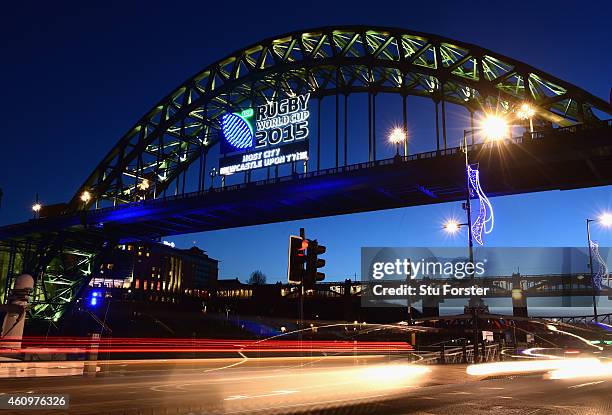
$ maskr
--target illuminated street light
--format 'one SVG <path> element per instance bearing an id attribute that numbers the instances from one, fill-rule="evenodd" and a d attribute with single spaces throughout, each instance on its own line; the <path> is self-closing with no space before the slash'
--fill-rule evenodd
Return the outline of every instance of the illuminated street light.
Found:
<path id="1" fill-rule="evenodd" d="M 606 227 L 611 227 L 612 225 L 612 213 L 610 213 L 606 212 L 606 213 L 601 214 L 598 223 Z"/>
<path id="2" fill-rule="evenodd" d="M 586 218 L 587 237 L 587 241 L 589 253 L 589 265 L 591 281 L 592 289 L 592 297 L 594 317 L 595 321 L 597 321 L 598 314 L 597 312 L 596 295 L 597 297 L 596 289 L 596 285 L 594 280 L 593 265 L 593 242 L 591 241 L 590 226 L 590 222 L 596 222 L 605 227 L 609 227 L 612 226 L 612 214 L 608 212 L 604 212 L 597 220 Z"/>
<path id="3" fill-rule="evenodd" d="M 517 112 L 517 115 L 520 119 L 525 120 L 531 118 L 535 115 L 535 110 L 527 103 L 523 103 Z"/>
<path id="4" fill-rule="evenodd" d="M 391 132 L 389 136 L 389 141 L 394 144 L 396 145 L 396 155 L 399 155 L 399 148 L 400 144 L 404 142 L 407 138 L 406 134 L 404 130 L 400 128 L 394 128 Z"/>
<path id="5" fill-rule="evenodd" d="M 467 220 L 465 224 L 448 224 L 448 232 L 452 233 L 457 232 L 462 225 L 468 226 L 468 248 L 469 262 L 473 265 L 474 259 L 473 246 L 474 232 L 471 215 L 471 207 L 472 189 L 476 191 L 480 189 L 479 196 L 483 197 L 490 210 L 491 206 L 480 187 L 477 169 L 475 179 L 471 176 L 474 171 L 469 162 L 469 148 L 467 142 L 467 136 L 468 132 L 474 133 L 475 129 L 463 131 L 463 142 L 461 148 L 465 156 L 465 194 L 466 200 L 464 204 L 464 208 L 466 212 Z M 505 118 L 498 115 L 487 115 L 478 129 L 483 131 L 485 138 L 496 141 L 505 139 L 508 135 L 509 131 L 509 126 Z M 480 309 L 489 310 L 483 300 L 478 296 L 472 296 L 468 303 L 468 308 L 472 310 L 473 315 L 474 355 L 474 362 L 478 362 L 479 358 L 479 350 L 478 346 L 479 342 L 478 315 Z M 482 245 L 481 231 L 481 227 L 477 241 Z M 471 280 L 475 277 L 471 272 Z"/>
<path id="6" fill-rule="evenodd" d="M 91 194 L 89 191 L 85 191 L 81 194 L 80 198 L 82 202 L 87 203 L 91 200 Z"/>
<path id="7" fill-rule="evenodd" d="M 444 224 L 443 228 L 446 232 L 450 234 L 454 234 L 458 232 L 462 226 L 467 226 L 467 224 L 465 223 L 458 223 L 457 221 L 453 220 L 449 220 Z"/>
<path id="8" fill-rule="evenodd" d="M 535 114 L 535 110 L 531 105 L 527 103 L 523 103 L 517 112 L 517 117 L 522 120 L 529 120 L 529 122 L 530 132 L 533 133 L 533 118 Z"/>
<path id="9" fill-rule="evenodd" d="M 138 184 L 138 188 L 143 191 L 147 190 L 150 186 L 150 184 L 148 179 L 142 179 L 142 181 Z"/>
<path id="10" fill-rule="evenodd" d="M 507 120 L 503 116 L 495 114 L 488 114 L 482 121 L 480 129 L 482 131 L 485 138 L 492 141 L 500 141 L 508 138 L 509 134 L 509 125 Z"/>
<path id="11" fill-rule="evenodd" d="M 36 192 L 35 201 L 31 208 L 34 214 L 34 218 L 38 218 L 41 210 L 42 209 L 42 205 L 40 201 L 39 200 L 39 196 Z"/>

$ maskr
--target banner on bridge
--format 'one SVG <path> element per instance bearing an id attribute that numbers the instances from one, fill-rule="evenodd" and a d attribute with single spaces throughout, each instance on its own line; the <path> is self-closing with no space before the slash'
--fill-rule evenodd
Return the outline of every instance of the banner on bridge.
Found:
<path id="1" fill-rule="evenodd" d="M 228 113 L 222 116 L 221 124 L 223 139 L 221 143 L 221 151 L 224 156 L 219 159 L 219 174 L 224 175 L 229 175 L 240 172 L 308 160 L 309 112 L 308 107 L 310 93 L 302 95 L 281 99 L 235 113 Z"/>

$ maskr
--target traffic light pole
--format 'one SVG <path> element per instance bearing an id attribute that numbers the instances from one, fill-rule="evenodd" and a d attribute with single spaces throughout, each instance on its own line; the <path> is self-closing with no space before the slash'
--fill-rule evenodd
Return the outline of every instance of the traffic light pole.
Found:
<path id="1" fill-rule="evenodd" d="M 317 270 L 325 266 L 325 260 L 318 257 L 326 251 L 326 247 L 319 244 L 317 240 L 307 240 L 305 234 L 304 228 L 300 228 L 300 232 L 299 237 L 290 235 L 289 240 L 288 267 L 288 283 L 299 286 L 297 292 L 299 304 L 298 331 L 298 339 L 301 347 L 302 343 L 304 324 L 304 303 L 307 288 L 315 287 L 317 281 L 321 281 L 325 278 L 325 274 Z"/>
<path id="2" fill-rule="evenodd" d="M 305 292 L 304 287 L 304 283 L 306 272 L 303 266 L 301 280 L 298 291 L 299 299 L 299 313 L 298 334 L 298 338 L 300 350 L 302 350 L 303 327 L 304 313 L 304 298 Z M 306 240 L 305 233 L 305 229 L 300 227 L 300 237 L 302 240 Z"/>

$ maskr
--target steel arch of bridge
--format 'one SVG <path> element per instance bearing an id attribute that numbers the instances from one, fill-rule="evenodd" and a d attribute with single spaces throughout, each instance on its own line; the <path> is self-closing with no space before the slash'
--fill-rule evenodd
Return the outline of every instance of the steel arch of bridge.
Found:
<path id="1" fill-rule="evenodd" d="M 206 173 L 206 155 L 218 141 L 221 115 L 283 96 L 309 92 L 315 97 L 363 92 L 371 93 L 388 92 L 403 95 L 405 124 L 405 98 L 409 95 L 428 97 L 439 103 L 452 103 L 466 107 L 471 113 L 492 108 L 510 112 L 526 100 L 537 108 L 536 118 L 562 126 L 597 121 L 593 108 L 610 113 L 609 104 L 581 89 L 521 62 L 480 47 L 444 37 L 398 29 L 357 26 L 323 28 L 291 33 L 265 40 L 238 51 L 208 67 L 188 80 L 158 103 L 129 130 L 93 171 L 71 200 L 68 211 L 97 207 L 99 202 L 118 204 L 159 197 L 173 182 L 178 192 L 180 179 L 190 165 L 199 159 L 198 186 L 202 189 Z M 94 196 L 84 204 L 79 197 L 85 190 Z M 145 179 L 148 186 L 139 186 Z"/>

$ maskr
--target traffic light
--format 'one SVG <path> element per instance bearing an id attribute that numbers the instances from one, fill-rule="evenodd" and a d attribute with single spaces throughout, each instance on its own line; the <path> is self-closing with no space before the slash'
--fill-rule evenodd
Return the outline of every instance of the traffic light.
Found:
<path id="1" fill-rule="evenodd" d="M 304 265 L 306 262 L 306 253 L 308 246 L 308 240 L 297 236 L 290 236 L 289 244 L 288 263 L 288 282 L 291 284 L 301 284 L 304 276 Z"/>
<path id="2" fill-rule="evenodd" d="M 305 283 L 310 286 L 314 285 L 317 281 L 321 281 L 325 278 L 325 274 L 321 272 L 318 272 L 318 269 L 325 266 L 325 260 L 318 257 L 326 252 L 326 247 L 322 245 L 319 245 L 317 240 L 310 240 L 307 247 L 306 274 Z"/>

